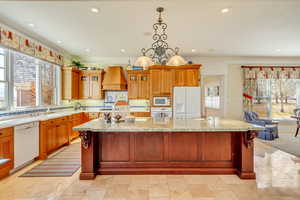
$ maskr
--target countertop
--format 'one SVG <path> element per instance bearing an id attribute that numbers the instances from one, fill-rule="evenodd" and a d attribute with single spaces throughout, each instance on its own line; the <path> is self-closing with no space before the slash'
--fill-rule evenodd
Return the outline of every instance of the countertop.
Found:
<path id="1" fill-rule="evenodd" d="M 28 123 L 39 121 L 43 121 L 56 118 L 67 116 L 78 113 L 82 112 L 84 112 L 79 110 L 77 111 L 65 111 L 53 113 L 49 114 L 45 113 L 38 116 L 30 117 L 17 117 L 17 118 L 0 121 L 0 128 L 5 128 L 12 127 Z"/>
<path id="2" fill-rule="evenodd" d="M 124 122 L 107 124 L 104 120 L 100 119 L 93 120 L 78 126 L 74 127 L 73 130 L 80 131 L 105 132 L 221 132 L 225 131 L 236 132 L 242 132 L 252 130 L 262 130 L 265 128 L 258 126 L 254 125 L 241 121 L 235 120 L 223 119 L 212 121 L 205 120 L 201 119 L 167 119 L 141 118 L 137 118 L 134 123 L 130 123 Z"/>

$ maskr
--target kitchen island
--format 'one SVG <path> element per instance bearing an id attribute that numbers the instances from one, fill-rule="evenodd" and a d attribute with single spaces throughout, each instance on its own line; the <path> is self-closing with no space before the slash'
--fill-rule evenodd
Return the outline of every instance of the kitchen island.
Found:
<path id="1" fill-rule="evenodd" d="M 80 180 L 93 179 L 96 175 L 109 174 L 236 174 L 242 179 L 255 179 L 253 156 L 253 141 L 257 131 L 263 128 L 240 121 L 232 120 L 219 120 L 185 119 L 164 119 L 144 118 L 138 119 L 133 123 L 124 122 L 108 124 L 101 119 L 94 120 L 81 125 L 74 128 L 74 130 L 80 131 L 82 156 Z"/>

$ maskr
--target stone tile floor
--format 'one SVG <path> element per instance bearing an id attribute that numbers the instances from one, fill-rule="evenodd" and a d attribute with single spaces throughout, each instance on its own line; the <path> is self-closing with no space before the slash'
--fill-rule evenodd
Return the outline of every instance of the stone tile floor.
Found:
<path id="1" fill-rule="evenodd" d="M 78 179 L 79 171 L 71 177 L 19 178 L 18 176 L 39 163 L 38 161 L 5 179 L 0 182 L 0 199 L 3 200 L 259 200 L 300 200 L 300 159 L 296 157 L 259 142 L 255 142 L 255 167 L 257 176 L 257 180 L 241 180 L 235 175 L 137 175 L 133 176 L 129 175 L 117 176 L 98 176 L 94 181 L 81 181 Z"/>

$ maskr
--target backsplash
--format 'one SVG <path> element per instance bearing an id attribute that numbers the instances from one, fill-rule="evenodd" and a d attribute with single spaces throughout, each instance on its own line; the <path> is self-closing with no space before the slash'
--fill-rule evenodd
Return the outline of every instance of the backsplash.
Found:
<path id="1" fill-rule="evenodd" d="M 48 108 L 34 108 L 30 109 L 22 110 L 10 111 L 6 111 L 0 112 L 0 117 L 6 117 L 16 115 L 22 115 L 29 114 L 33 113 L 44 112 L 48 111 Z M 66 105 L 64 106 L 60 106 L 49 108 L 50 111 L 55 111 L 67 109 L 72 109 L 73 107 L 74 106 Z"/>

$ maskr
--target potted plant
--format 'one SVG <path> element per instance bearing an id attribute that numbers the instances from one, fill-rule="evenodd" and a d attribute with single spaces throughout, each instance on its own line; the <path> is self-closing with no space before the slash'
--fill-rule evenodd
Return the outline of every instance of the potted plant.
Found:
<path id="1" fill-rule="evenodd" d="M 78 60 L 72 60 L 72 65 L 76 66 L 76 68 L 80 70 L 81 69 L 88 69 Z"/>

